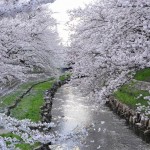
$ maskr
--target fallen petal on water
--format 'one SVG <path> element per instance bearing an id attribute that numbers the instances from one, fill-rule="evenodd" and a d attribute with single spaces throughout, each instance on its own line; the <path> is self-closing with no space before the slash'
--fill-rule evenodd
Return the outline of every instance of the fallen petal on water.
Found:
<path id="1" fill-rule="evenodd" d="M 100 144 L 97 148 L 98 149 L 100 149 L 101 148 Z"/>

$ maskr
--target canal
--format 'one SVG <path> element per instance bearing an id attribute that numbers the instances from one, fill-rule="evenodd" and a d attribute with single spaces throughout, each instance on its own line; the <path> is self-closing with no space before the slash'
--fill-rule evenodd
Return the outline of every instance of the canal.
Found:
<path id="1" fill-rule="evenodd" d="M 121 119 L 112 113 L 109 109 L 104 106 L 101 106 L 95 103 L 88 98 L 83 96 L 79 89 L 68 84 L 66 84 L 59 89 L 56 94 L 53 100 L 52 116 L 52 120 L 56 125 L 56 127 L 51 129 L 53 133 L 60 136 L 56 141 L 52 143 L 51 149 L 54 150 L 98 150 L 96 149 L 105 150 L 150 150 L 150 145 L 147 144 L 138 137 L 125 125 L 125 120 Z"/>

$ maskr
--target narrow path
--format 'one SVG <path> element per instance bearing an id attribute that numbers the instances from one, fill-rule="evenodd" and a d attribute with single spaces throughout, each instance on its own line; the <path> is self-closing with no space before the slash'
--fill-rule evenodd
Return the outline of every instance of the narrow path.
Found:
<path id="1" fill-rule="evenodd" d="M 125 124 L 124 120 L 121 120 L 116 116 L 107 108 L 95 104 L 82 95 L 76 87 L 68 86 L 70 85 L 65 85 L 60 88 L 56 94 L 53 102 L 52 117 L 52 122 L 58 125 L 54 129 L 53 127 L 52 132 L 62 134 L 61 138 L 57 141 L 52 143 L 51 149 L 54 150 L 98 150 L 96 149 L 105 150 L 150 150 L 150 146 L 144 142 L 133 133 L 128 128 Z M 66 140 L 66 135 L 73 135 L 69 136 Z"/>
<path id="2" fill-rule="evenodd" d="M 2 84 L 4 83 L 0 82 L 0 97 L 5 95 L 9 93 L 15 89 L 16 88 L 17 88 L 20 83 L 20 81 L 18 80 L 14 80 L 10 83 L 12 84 Z"/>
<path id="3" fill-rule="evenodd" d="M 132 81 L 137 82 L 135 84 L 135 88 L 139 89 L 140 90 L 145 90 L 149 91 L 150 89 L 150 82 L 142 81 L 134 80 Z"/>

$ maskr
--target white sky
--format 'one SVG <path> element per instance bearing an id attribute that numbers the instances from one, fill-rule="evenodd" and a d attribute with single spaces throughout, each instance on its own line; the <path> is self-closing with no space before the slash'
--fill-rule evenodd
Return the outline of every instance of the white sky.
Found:
<path id="1" fill-rule="evenodd" d="M 58 26 L 58 30 L 60 37 L 64 40 L 62 41 L 66 42 L 68 38 L 68 33 L 67 28 L 65 24 L 69 19 L 67 13 L 67 11 L 72 9 L 80 7 L 84 7 L 84 5 L 89 3 L 93 0 L 57 0 L 53 3 L 52 3 L 50 7 L 53 11 L 53 12 L 57 12 L 52 16 L 55 18 L 56 18 L 58 23 L 59 23 Z"/>

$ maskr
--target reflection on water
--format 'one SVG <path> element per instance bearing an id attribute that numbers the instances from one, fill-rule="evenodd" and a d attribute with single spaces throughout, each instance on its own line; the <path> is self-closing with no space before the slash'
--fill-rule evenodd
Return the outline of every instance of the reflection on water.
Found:
<path id="1" fill-rule="evenodd" d="M 82 126 L 90 123 L 90 111 L 88 110 L 88 106 L 85 105 L 85 101 L 87 101 L 87 99 L 86 98 L 81 96 L 76 90 L 76 89 L 72 87 L 68 87 L 66 86 L 62 88 L 61 88 L 56 96 L 54 100 L 53 107 L 54 108 L 52 112 L 53 118 L 56 118 L 54 117 L 61 119 L 62 122 L 60 122 L 59 129 L 62 132 L 60 133 L 66 134 L 70 133 L 70 132 L 80 126 Z"/>
<path id="2" fill-rule="evenodd" d="M 77 88 L 67 85 L 65 85 L 59 89 L 55 96 L 53 102 L 52 117 L 53 115 L 52 121 L 57 124 L 57 127 L 53 128 L 51 132 L 62 134 L 61 138 L 52 145 L 52 150 L 98 150 L 96 149 L 105 150 L 150 150 L 150 146 L 146 144 L 139 138 L 134 135 L 124 124 L 124 120 L 119 120 L 119 118 L 113 115 L 111 111 L 106 108 L 93 103 L 87 98 L 82 96 L 82 95 Z"/>
<path id="3" fill-rule="evenodd" d="M 90 122 L 90 112 L 88 111 L 88 107 L 83 105 L 86 100 L 85 98 L 80 98 L 75 91 L 71 88 L 64 88 L 63 91 L 64 94 L 68 92 L 70 93 L 66 95 L 64 103 L 62 106 L 62 107 L 64 118 L 65 121 L 63 123 L 61 127 L 61 131 L 65 134 L 67 134 L 71 131 L 73 130 L 78 126 L 83 126 L 81 125 L 86 124 Z"/>

